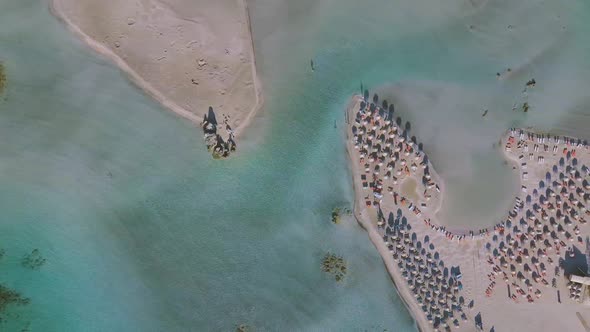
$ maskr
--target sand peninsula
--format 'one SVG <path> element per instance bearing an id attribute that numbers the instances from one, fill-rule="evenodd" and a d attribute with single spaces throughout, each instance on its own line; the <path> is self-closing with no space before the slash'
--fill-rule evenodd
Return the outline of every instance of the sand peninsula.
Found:
<path id="1" fill-rule="evenodd" d="M 588 265 L 586 253 L 590 250 L 590 227 L 587 222 L 590 217 L 587 205 L 590 201 L 590 149 L 587 142 L 577 139 L 536 133 L 519 129 L 510 129 L 501 140 L 501 146 L 507 159 L 519 170 L 522 189 L 514 200 L 514 207 L 495 225 L 487 229 L 449 231 L 437 221 L 436 214 L 442 202 L 445 187 L 421 146 L 396 114 L 394 106 L 365 94 L 353 97 L 347 109 L 347 147 L 350 159 L 356 196 L 354 214 L 380 253 L 399 293 L 422 331 L 590 331 L 590 296 L 587 286 Z"/>
<path id="2" fill-rule="evenodd" d="M 125 1 L 81 0 L 50 0 L 50 11 L 94 50 L 112 60 L 129 76 L 131 80 L 168 109 L 200 126 L 205 130 L 207 145 L 212 150 L 218 150 L 220 155 L 226 155 L 230 148 L 227 144 L 221 144 L 239 135 L 249 122 L 262 103 L 262 94 L 256 70 L 248 10 L 245 0 L 147 0 Z M 212 120 L 211 114 L 217 115 Z"/>

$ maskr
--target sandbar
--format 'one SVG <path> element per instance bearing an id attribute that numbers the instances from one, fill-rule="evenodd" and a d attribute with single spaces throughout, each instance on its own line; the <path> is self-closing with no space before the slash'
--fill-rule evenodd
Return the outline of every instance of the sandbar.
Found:
<path id="1" fill-rule="evenodd" d="M 219 118 L 228 118 L 235 137 L 239 135 L 262 104 L 262 93 L 256 69 L 248 9 L 245 0 L 220 0 L 216 1 L 196 0 L 147 0 L 125 1 L 81 0 L 50 0 L 51 12 L 93 49 L 116 63 L 129 77 L 136 84 L 168 109 L 199 125 L 211 106 Z"/>

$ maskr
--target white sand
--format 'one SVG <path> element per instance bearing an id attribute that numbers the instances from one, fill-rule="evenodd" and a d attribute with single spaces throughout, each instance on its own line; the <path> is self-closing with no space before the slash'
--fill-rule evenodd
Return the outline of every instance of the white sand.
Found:
<path id="1" fill-rule="evenodd" d="M 238 136 L 262 103 L 262 95 L 256 71 L 248 11 L 244 0 L 221 0 L 217 1 L 195 0 L 146 0 L 124 1 L 80 0 L 51 0 L 51 11 L 90 46 L 113 61 L 139 86 L 163 105 L 177 114 L 199 125 L 211 105 L 219 122 L 223 122 L 223 114 L 230 117 L 229 123 Z"/>
<path id="2" fill-rule="evenodd" d="M 523 283 L 510 275 L 510 269 L 502 267 L 497 277 L 492 274 L 492 266 L 486 261 L 493 254 L 484 247 L 489 242 L 493 250 L 511 231 L 507 230 L 498 242 L 492 241 L 493 229 L 486 235 L 472 237 L 468 235 L 459 241 L 457 235 L 466 233 L 455 229 L 453 239 L 446 234 L 426 224 L 425 220 L 429 219 L 433 225 L 440 225 L 435 216 L 441 204 L 444 188 L 432 165 L 429 165 L 433 181 L 441 184 L 441 195 L 426 202 L 420 189 L 422 185 L 418 180 L 419 200 L 427 203 L 425 208 L 420 207 L 421 213 L 420 218 L 408 209 L 408 204 L 395 204 L 392 195 L 387 192 L 387 187 L 392 186 L 394 192 L 400 193 L 402 181 L 395 185 L 391 179 L 383 180 L 383 197 L 380 206 L 386 217 L 391 212 L 395 213 L 398 208 L 402 210 L 412 228 L 410 233 L 416 232 L 419 242 L 427 235 L 435 246 L 446 267 L 457 266 L 461 267 L 463 290 L 458 293 L 465 298 L 467 303 L 474 299 L 474 309 L 463 308 L 469 320 L 463 322 L 459 317 L 460 327 L 456 328 L 450 323 L 451 330 L 464 331 L 475 331 L 474 317 L 480 312 L 485 332 L 493 327 L 498 331 L 585 331 L 582 321 L 590 322 L 590 312 L 589 308 L 569 298 L 569 291 L 566 287 L 567 280 L 562 271 L 560 276 L 553 276 L 559 257 L 565 257 L 565 247 L 557 255 L 555 250 L 547 252 L 547 256 L 553 259 L 553 266 L 546 258 L 540 257 L 540 261 L 547 266 L 547 275 L 543 277 L 550 283 L 546 286 L 538 283 L 516 262 L 510 262 L 532 282 L 533 290 L 539 289 L 542 296 L 538 298 L 524 287 L 525 295 L 531 295 L 535 303 L 528 303 L 527 299 L 518 294 L 517 302 L 507 297 L 507 283 L 503 280 L 502 273 L 507 273 L 512 294 L 516 291 L 513 281 L 522 288 Z M 398 290 L 422 331 L 435 330 L 420 307 L 383 239 L 384 231 L 377 226 L 377 209 L 365 205 L 365 196 L 372 196 L 372 188 L 362 189 L 361 174 L 372 176 L 375 163 L 371 163 L 371 170 L 366 174 L 363 164 L 359 164 L 359 149 L 355 149 L 351 129 L 362 98 L 357 96 L 352 101 L 348 110 L 349 125 L 347 146 L 351 161 L 356 198 L 355 203 L 355 215 L 379 251 Z M 522 183 L 527 187 L 526 192 L 520 192 L 519 197 L 524 201 L 525 197 L 538 187 L 539 183 L 563 155 L 562 151 L 565 146 L 562 139 L 561 144 L 545 143 L 550 146 L 549 152 L 533 152 L 534 142 L 526 139 L 521 143 L 529 146 L 530 152 L 526 152 L 527 158 L 527 168 L 514 167 L 519 170 Z M 590 150 L 587 146 L 576 149 L 579 170 L 583 164 L 590 167 Z M 577 225 L 584 239 L 590 234 L 590 226 L 574 220 L 572 226 L 567 226 L 567 231 L 574 235 L 573 227 Z M 523 149 L 515 149 L 505 154 L 509 160 L 517 160 Z M 526 210 L 532 208 L 532 204 L 524 207 L 512 221 L 513 228 Z M 569 246 L 573 244 L 583 251 L 586 245 L 568 241 L 560 234 Z M 486 290 L 493 280 L 496 284 L 490 296 L 486 296 Z M 528 247 L 529 238 L 521 247 L 529 249 L 531 258 L 537 253 Z M 411 176 L 421 180 L 422 174 L 419 168 Z M 385 171 L 382 167 L 377 177 L 383 179 Z M 556 277 L 557 288 L 551 287 L 551 280 Z M 539 156 L 544 156 L 545 163 L 537 163 Z M 557 289 L 561 294 L 561 303 L 557 302 Z M 508 135 L 503 138 L 501 149 L 505 146 Z M 582 180 L 590 180 L 590 176 L 583 173 Z M 579 216 L 588 220 L 582 208 Z M 543 225 L 549 223 L 539 217 L 538 221 Z M 555 155 L 552 150 L 555 144 L 559 148 Z M 523 259 L 525 263 L 534 266 L 529 259 Z M 528 153 L 533 153 L 533 160 L 528 160 Z M 542 247 L 542 241 L 537 241 L 537 248 Z M 522 179 L 524 172 L 528 172 L 526 180 Z M 579 189 L 582 182 L 575 181 Z"/>

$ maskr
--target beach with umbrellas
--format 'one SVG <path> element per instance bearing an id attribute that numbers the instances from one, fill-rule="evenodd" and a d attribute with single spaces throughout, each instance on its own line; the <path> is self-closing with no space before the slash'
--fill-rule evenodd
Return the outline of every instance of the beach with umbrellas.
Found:
<path id="1" fill-rule="evenodd" d="M 509 129 L 501 139 L 501 149 L 520 177 L 520 190 L 514 198 L 514 205 L 496 224 L 484 229 L 448 229 L 436 216 L 443 202 L 444 185 L 417 138 L 411 135 L 411 126 L 398 115 L 395 106 L 365 92 L 364 96 L 354 96 L 347 109 L 347 147 L 350 159 L 356 196 L 354 214 L 379 251 L 398 291 L 417 322 L 419 329 L 425 331 L 551 331 L 556 330 L 585 331 L 586 321 L 590 322 L 588 288 L 580 278 L 588 277 L 589 227 L 590 213 L 587 209 L 590 198 L 590 150 L 587 143 L 580 139 L 544 134 L 522 129 Z"/>

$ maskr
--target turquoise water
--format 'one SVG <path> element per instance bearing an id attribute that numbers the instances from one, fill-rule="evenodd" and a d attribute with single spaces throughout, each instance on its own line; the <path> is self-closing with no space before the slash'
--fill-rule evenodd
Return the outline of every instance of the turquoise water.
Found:
<path id="1" fill-rule="evenodd" d="M 329 221 L 333 206 L 350 206 L 353 196 L 343 139 L 343 110 L 349 96 L 359 90 L 361 80 L 368 87 L 381 88 L 399 103 L 398 110 L 409 120 L 447 183 L 450 194 L 442 215 L 458 225 L 489 222 L 470 218 L 479 209 L 492 216 L 508 198 L 513 178 L 492 145 L 507 125 L 534 125 L 587 136 L 588 115 L 584 85 L 588 84 L 587 43 L 579 43 L 588 29 L 584 19 L 589 9 L 582 1 L 549 2 L 525 1 L 516 9 L 506 1 L 489 2 L 478 9 L 468 1 L 453 1 L 438 9 L 434 1 L 288 1 L 250 0 L 257 58 L 268 103 L 239 142 L 239 152 L 228 161 L 213 161 L 206 152 L 200 130 L 164 110 L 130 84 L 116 68 L 89 51 L 48 14 L 44 0 L 6 0 L 0 3 L 0 57 L 6 64 L 9 82 L 4 101 L 0 101 L 0 204 L 0 244 L 6 251 L 0 280 L 31 298 L 31 305 L 18 309 L 2 330 L 17 331 L 29 325 L 32 331 L 230 331 L 243 322 L 260 331 L 384 331 L 415 331 L 414 323 L 398 298 L 379 257 L 363 230 L 353 223 L 336 226 Z M 343 255 L 350 264 L 346 282 L 337 284 L 319 270 L 321 257 L 327 250 Z M 509 110 L 532 74 L 539 85 L 528 97 L 533 109 L 526 115 Z M 36 247 L 48 261 L 38 272 L 21 267 L 19 259 Z M 508 66 L 521 69 L 510 78 L 499 82 L 494 73 Z M 518 36 L 505 36 L 506 21 L 518 20 Z M 456 170 L 481 174 L 463 182 Z M 470 205 L 452 194 L 469 192 Z M 471 143 L 448 148 L 458 138 Z M 489 108 L 491 113 L 482 121 L 481 106 Z M 311 57 L 317 65 L 314 74 L 308 69 Z M 482 30 L 477 33 L 468 32 L 470 23 Z M 567 21 L 567 32 L 561 31 L 560 21 Z M 547 29 L 542 35 L 534 31 L 539 27 Z"/>
<path id="2" fill-rule="evenodd" d="M 294 106 L 284 107 L 269 101 L 269 119 L 275 107 L 292 119 L 268 127 L 263 144 L 256 145 L 245 137 L 239 154 L 227 162 L 213 161 L 205 150 L 200 130 L 162 109 L 127 82 L 120 72 L 85 48 L 48 14 L 44 2 L 19 0 L 0 3 L 0 53 L 10 79 L 5 101 L 0 103 L 0 170 L 0 208 L 4 212 L 0 228 L 0 242 L 6 251 L 0 280 L 31 299 L 31 305 L 18 309 L 2 330 L 16 331 L 29 325 L 32 331 L 230 331 L 243 322 L 259 330 L 359 330 L 380 331 L 384 329 L 413 330 L 414 323 L 402 307 L 380 259 L 363 230 L 354 223 L 336 226 L 329 221 L 333 206 L 349 206 L 352 196 L 341 130 L 334 129 L 331 115 L 339 113 L 347 100 L 341 99 L 324 115 L 316 117 L 312 109 L 306 116 Z M 320 259 L 327 250 L 343 255 L 349 262 L 349 277 L 339 285 L 320 271 Z M 37 272 L 20 267 L 20 257 L 37 247 L 48 262 Z M 302 117 L 301 123 L 292 123 L 296 117 Z"/>

